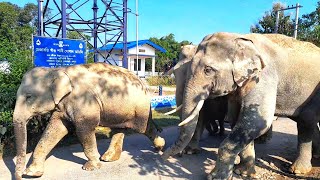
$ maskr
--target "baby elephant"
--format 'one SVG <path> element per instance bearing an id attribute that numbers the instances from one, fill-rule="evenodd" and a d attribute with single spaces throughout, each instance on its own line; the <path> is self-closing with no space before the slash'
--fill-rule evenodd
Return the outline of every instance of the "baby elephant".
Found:
<path id="1" fill-rule="evenodd" d="M 224 135 L 225 128 L 224 127 L 224 123 L 225 117 L 227 113 L 228 108 L 227 101 L 227 97 L 223 96 L 224 97 L 219 97 L 215 99 L 207 99 L 204 103 L 202 110 L 205 127 L 209 133 L 210 136 L 214 136 L 219 130 L 219 135 Z M 217 120 L 219 124 L 219 127 L 216 121 Z"/>
<path id="2" fill-rule="evenodd" d="M 156 129 L 152 121 L 152 117 L 150 107 L 151 98 L 146 87 L 137 76 L 125 69 L 101 63 L 79 65 L 62 68 L 35 68 L 26 73 L 17 92 L 17 98 L 13 117 L 13 121 L 16 141 L 17 153 L 16 171 L 15 173 L 16 179 L 21 179 L 23 174 L 39 177 L 44 173 L 44 163 L 47 155 L 54 147 L 68 132 L 67 125 L 71 124 L 75 127 L 77 135 L 82 145 L 88 161 L 84 164 L 83 169 L 90 170 L 101 167 L 100 158 L 97 148 L 95 133 L 95 129 L 98 125 L 113 128 L 129 128 L 137 131 L 137 132 L 146 134 L 156 148 L 161 149 L 164 145 L 164 140 L 160 137 L 156 135 Z M 30 166 L 24 171 L 26 159 L 27 132 L 26 127 L 28 121 L 34 116 L 51 112 L 51 117 L 45 130 L 33 153 L 33 160 Z M 111 161 L 119 159 L 122 148 L 123 133 L 114 136 L 111 142 L 109 150 L 101 157 L 102 160 Z"/>

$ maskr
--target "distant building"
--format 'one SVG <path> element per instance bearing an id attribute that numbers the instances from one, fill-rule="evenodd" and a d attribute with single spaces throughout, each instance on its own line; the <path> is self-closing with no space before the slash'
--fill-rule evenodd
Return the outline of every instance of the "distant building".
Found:
<path id="1" fill-rule="evenodd" d="M 162 47 L 156 44 L 149 40 L 139 40 L 138 43 L 138 47 L 136 41 L 132 41 L 127 43 L 127 47 L 128 51 L 127 53 L 128 61 L 128 69 L 132 71 L 137 72 L 138 76 L 143 77 L 150 75 L 155 75 L 155 56 L 156 58 L 155 52 L 156 50 L 164 53 L 166 50 Z M 102 56 L 98 53 L 98 61 L 101 62 L 107 62 L 107 60 L 114 65 L 122 66 L 122 54 L 121 52 L 123 48 L 123 43 L 117 43 L 114 47 L 113 46 L 114 44 L 107 45 L 102 47 L 98 48 L 99 52 L 104 55 Z M 151 72 L 147 72 L 146 69 L 146 61 L 152 61 Z M 106 59 L 105 60 L 103 56 L 106 56 L 107 52 L 109 52 L 112 48 L 112 46 L 114 48 L 110 54 L 112 55 Z M 137 47 L 138 49 L 138 61 L 136 60 L 137 58 Z"/>

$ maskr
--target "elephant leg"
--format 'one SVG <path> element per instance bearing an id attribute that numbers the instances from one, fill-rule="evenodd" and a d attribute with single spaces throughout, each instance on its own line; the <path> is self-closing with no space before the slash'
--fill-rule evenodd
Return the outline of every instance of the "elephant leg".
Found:
<path id="1" fill-rule="evenodd" d="M 235 173 L 244 177 L 249 177 L 254 178 L 255 176 L 255 167 L 254 169 L 255 161 L 255 154 L 254 145 L 254 141 L 251 141 L 242 152 L 239 153 L 240 158 L 240 162 L 237 166 L 236 164 L 235 167 L 234 171 Z"/>
<path id="2" fill-rule="evenodd" d="M 312 156 L 312 146 L 314 137 L 318 135 L 318 131 L 319 131 L 317 124 L 319 122 L 320 118 L 320 111 L 318 103 L 318 101 L 320 98 L 320 93 L 314 97 L 314 98 L 310 100 L 306 106 L 302 109 L 299 115 L 296 120 L 298 129 L 298 157 L 290 168 L 291 173 L 300 174 L 308 173 L 312 168 L 311 162 Z M 317 146 L 317 140 L 315 145 Z"/>
<path id="3" fill-rule="evenodd" d="M 204 130 L 204 123 L 206 123 L 204 119 L 204 116 L 203 111 L 200 111 L 198 121 L 194 135 L 193 135 L 191 140 L 187 146 L 184 151 L 185 154 L 196 154 L 200 153 L 201 150 L 199 146 L 199 142 L 201 138 L 201 136 Z"/>
<path id="4" fill-rule="evenodd" d="M 214 136 L 218 131 L 218 129 L 219 131 L 218 126 L 215 120 L 209 120 L 203 123 L 207 124 L 206 125 L 206 128 L 209 133 L 210 136 Z"/>
<path id="5" fill-rule="evenodd" d="M 312 142 L 313 128 L 311 127 L 306 127 L 301 123 L 297 123 L 298 129 L 298 157 L 290 168 L 290 170 L 292 173 L 299 174 L 303 174 L 309 172 L 312 168 L 311 162 L 312 154 Z"/>
<path id="6" fill-rule="evenodd" d="M 315 128 L 313 137 L 312 146 L 312 153 L 314 158 L 320 158 L 320 134 L 319 123 L 318 123 L 316 128 Z"/>
<path id="7" fill-rule="evenodd" d="M 91 171 L 95 169 L 99 169 L 101 166 L 102 165 L 99 159 L 100 155 L 97 149 L 97 146 L 95 134 L 95 126 L 93 126 L 91 127 L 89 122 L 85 123 L 79 123 L 83 126 L 76 126 L 76 132 L 79 139 L 83 147 L 85 155 L 88 159 L 88 163 L 87 161 L 83 166 L 82 169 L 89 171 Z"/>
<path id="8" fill-rule="evenodd" d="M 275 110 L 276 98 L 276 88 L 277 86 L 267 81 L 261 80 L 257 86 L 253 89 L 243 98 L 239 115 L 238 120 L 231 132 L 220 145 L 218 152 L 218 155 L 215 167 L 208 176 L 208 179 L 227 179 L 232 177 L 232 174 L 235 160 L 238 154 L 243 151 L 240 155 L 244 164 L 246 170 L 250 172 L 254 172 L 254 163 L 253 159 L 254 155 L 253 143 L 252 141 L 266 132 L 270 127 L 272 123 L 274 115 Z M 266 85 L 267 85 L 271 87 L 267 92 L 262 90 L 264 90 Z M 253 146 L 248 146 L 251 142 Z"/>
<path id="9" fill-rule="evenodd" d="M 114 135 L 113 136 L 110 143 L 108 150 L 101 156 L 101 160 L 109 162 L 118 160 L 120 158 L 122 151 L 124 135 L 124 133 L 118 133 Z"/>
<path id="10" fill-rule="evenodd" d="M 256 139 L 255 142 L 258 144 L 263 144 L 268 143 L 266 142 L 272 138 L 272 131 L 273 127 L 271 124 L 271 126 L 267 132 Z"/>
<path id="11" fill-rule="evenodd" d="M 47 127 L 46 128 L 40 140 L 37 145 L 33 154 L 33 160 L 30 166 L 25 170 L 24 174 L 34 177 L 41 177 L 44 171 L 44 166 L 45 160 L 50 151 L 54 148 L 54 147 L 68 132 L 65 122 L 61 120 L 61 116 L 60 116 L 59 112 L 54 112 L 51 117 Z"/>
<path id="12" fill-rule="evenodd" d="M 224 125 L 224 118 L 218 120 L 220 129 L 219 131 L 219 135 L 224 135 L 225 130 Z"/>

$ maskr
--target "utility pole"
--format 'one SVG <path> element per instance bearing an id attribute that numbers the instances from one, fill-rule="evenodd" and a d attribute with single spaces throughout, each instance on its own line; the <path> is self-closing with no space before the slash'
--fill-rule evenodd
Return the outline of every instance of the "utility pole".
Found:
<path id="1" fill-rule="evenodd" d="M 43 0 L 38 0 L 38 36 L 43 36 L 43 31 L 44 33 L 43 28 Z"/>
<path id="2" fill-rule="evenodd" d="M 138 69 L 139 63 L 138 65 L 139 60 L 138 62 L 139 57 L 138 52 L 139 54 L 138 48 L 139 44 L 138 46 L 138 39 L 139 41 L 138 36 L 138 15 L 139 17 L 138 10 L 138 0 L 136 0 L 136 14 L 135 12 L 136 18 L 136 68 L 137 72 L 136 72 L 138 76 Z"/>
<path id="3" fill-rule="evenodd" d="M 297 3 L 296 6 L 296 13 L 295 20 L 294 35 L 295 40 L 297 37 L 298 26 L 298 22 L 299 8 L 299 3 Z"/>
<path id="4" fill-rule="evenodd" d="M 297 3 L 296 6 L 293 6 L 293 4 L 290 8 L 289 6 L 286 8 L 282 8 L 276 11 L 277 15 L 276 18 L 276 22 L 275 29 L 274 33 L 278 33 L 278 31 L 280 11 L 283 11 L 292 9 L 296 9 L 295 24 L 293 36 L 295 38 L 297 38 L 298 22 L 299 8 L 304 7 L 298 4 L 300 3 Z"/>
<path id="5" fill-rule="evenodd" d="M 66 0 L 61 0 L 61 15 L 62 31 L 62 38 L 67 38 L 67 27 L 66 29 L 67 24 L 67 20 L 66 17 L 67 19 L 66 6 Z"/>

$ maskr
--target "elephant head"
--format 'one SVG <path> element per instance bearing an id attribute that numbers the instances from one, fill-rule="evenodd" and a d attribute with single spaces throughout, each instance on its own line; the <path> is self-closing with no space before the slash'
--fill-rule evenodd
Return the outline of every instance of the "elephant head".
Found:
<path id="1" fill-rule="evenodd" d="M 198 116 L 204 102 L 208 97 L 213 98 L 229 94 L 239 90 L 244 92 L 248 92 L 252 83 L 250 83 L 259 81 L 259 73 L 265 66 L 262 55 L 255 46 L 252 40 L 235 34 L 227 33 L 218 33 L 206 36 L 199 45 L 197 51 L 192 59 L 190 68 L 188 70 L 186 79 L 187 78 L 184 91 L 184 96 L 182 106 L 182 122 L 178 125 L 183 127 L 180 128 L 180 134 L 176 143 L 164 152 L 162 158 L 167 159 L 170 155 L 174 155 L 182 151 L 189 142 L 192 137 L 196 127 Z"/>
<path id="2" fill-rule="evenodd" d="M 17 97 L 13 117 L 13 122 L 16 142 L 17 152 L 16 177 L 21 177 L 22 174 L 25 167 L 26 160 L 26 156 L 27 136 L 26 126 L 29 120 L 34 116 L 51 112 L 58 108 L 59 108 L 59 103 L 66 95 L 72 91 L 72 88 L 70 80 L 66 74 L 62 71 L 45 68 L 34 68 L 25 74 L 23 78 L 20 86 L 17 92 Z"/>

